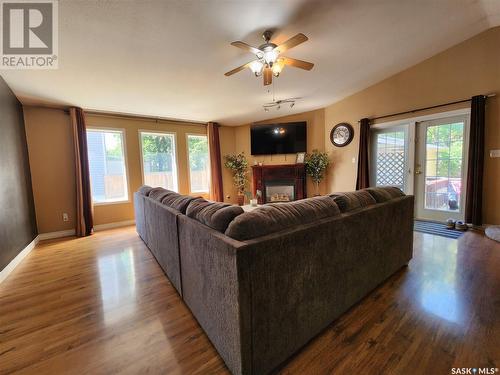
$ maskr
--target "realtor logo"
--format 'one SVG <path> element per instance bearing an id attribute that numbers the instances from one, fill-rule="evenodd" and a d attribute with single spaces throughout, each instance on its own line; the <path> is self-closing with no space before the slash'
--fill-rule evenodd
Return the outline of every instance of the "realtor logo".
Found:
<path id="1" fill-rule="evenodd" d="M 58 37 L 58 4 L 56 0 L 0 0 L 2 31 L 1 44 L 1 60 L 0 69 L 57 69 Z"/>

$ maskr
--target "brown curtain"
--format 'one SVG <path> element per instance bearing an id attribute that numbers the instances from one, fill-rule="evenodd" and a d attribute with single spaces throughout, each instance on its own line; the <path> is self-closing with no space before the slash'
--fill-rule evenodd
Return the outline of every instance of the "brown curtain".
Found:
<path id="1" fill-rule="evenodd" d="M 70 115 L 74 139 L 75 167 L 76 189 L 76 215 L 75 219 L 76 225 L 76 235 L 82 237 L 90 235 L 93 229 L 93 209 L 91 197 L 89 168 L 88 159 L 85 115 L 81 108 L 72 107 L 70 110 Z"/>
<path id="2" fill-rule="evenodd" d="M 363 118 L 365 119 L 360 120 L 360 138 L 358 156 L 358 165 L 356 186 L 356 190 L 357 190 L 369 187 L 369 149 L 370 127 L 370 120 L 367 118 Z"/>
<path id="3" fill-rule="evenodd" d="M 471 102 L 470 130 L 469 141 L 467 181 L 466 194 L 465 217 L 466 222 L 479 227 L 482 223 L 482 201 L 483 179 L 484 153 L 485 110 L 486 99 L 485 95 L 473 96 Z"/>
<path id="4" fill-rule="evenodd" d="M 209 122 L 207 126 L 207 132 L 209 145 L 210 155 L 211 178 L 210 181 L 210 200 L 222 202 L 224 200 L 223 193 L 222 171 L 221 160 L 220 142 L 219 135 L 219 125 L 213 122 Z"/>

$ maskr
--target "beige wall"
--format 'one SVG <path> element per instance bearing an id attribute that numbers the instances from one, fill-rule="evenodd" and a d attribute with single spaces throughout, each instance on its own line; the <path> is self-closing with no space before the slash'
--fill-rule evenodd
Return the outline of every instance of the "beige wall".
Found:
<path id="1" fill-rule="evenodd" d="M 373 117 L 466 98 L 480 94 L 500 92 L 500 27 L 489 30 L 452 48 L 324 109 L 277 118 L 260 123 L 299 121 L 308 121 L 308 151 L 315 149 L 328 152 L 332 163 L 325 182 L 321 185 L 321 193 L 353 190 L 355 185 L 359 136 L 358 120 L 364 117 Z M 62 110 L 31 107 L 25 107 L 26 128 L 38 226 L 41 233 L 74 228 L 75 191 L 71 129 L 69 125 L 69 116 Z M 203 126 L 114 117 L 88 116 L 88 126 L 126 128 L 126 138 L 129 178 L 129 191 L 133 193 L 142 183 L 139 154 L 138 130 L 144 128 L 177 132 L 180 193 L 188 193 L 186 142 L 185 133 L 206 133 Z M 500 97 L 488 99 L 486 125 L 484 191 L 484 222 L 500 224 L 500 200 L 496 197 L 500 188 L 500 158 L 493 159 L 489 157 L 489 149 L 500 149 Z M 222 126 L 220 130 L 221 154 L 245 152 L 251 166 L 255 161 L 270 164 L 295 163 L 295 155 L 281 155 L 252 157 L 250 153 L 250 124 L 237 127 Z M 127 203 L 95 207 L 95 224 L 101 224 L 133 219 L 133 202 Z M 340 122 L 349 122 L 355 127 L 355 138 L 351 144 L 343 148 L 336 148 L 330 144 L 329 133 L 333 126 Z M 235 203 L 236 197 L 230 172 L 223 167 L 224 196 L 226 201 Z M 67 212 L 71 220 L 65 224 L 62 220 L 62 212 Z M 308 181 L 308 196 L 315 192 L 312 183 Z M 453 106 L 441 110 L 457 109 Z"/>
<path id="2" fill-rule="evenodd" d="M 24 106 L 29 153 L 38 226 L 41 233 L 65 230 L 74 228 L 75 200 L 74 162 L 73 141 L 69 116 L 62 110 Z M 142 174 L 140 157 L 139 130 L 152 130 L 176 133 L 179 192 L 183 194 L 189 194 L 188 160 L 186 134 L 206 134 L 206 127 L 198 124 L 192 124 L 131 118 L 91 115 L 87 115 L 87 127 L 125 129 L 125 135 L 129 196 L 128 202 L 94 206 L 94 225 L 134 220 L 132 195 L 142 184 Z M 69 222 L 62 222 L 62 212 L 67 212 L 70 218 Z"/>
<path id="3" fill-rule="evenodd" d="M 479 94 L 500 93 L 500 26 L 478 35 L 427 60 L 326 108 L 325 113 L 325 130 L 324 135 L 325 149 L 330 155 L 333 164 L 328 177 L 328 192 L 353 190 L 355 186 L 357 163 L 352 164 L 352 159 L 357 157 L 359 138 L 358 120 L 364 117 L 372 117 L 464 99 Z M 489 149 L 500 149 L 500 96 L 487 100 L 486 136 L 485 141 L 484 202 L 484 223 L 500 223 L 500 200 L 497 195 L 500 190 L 500 158 L 489 158 Z M 355 138 L 351 144 L 344 148 L 336 148 L 329 142 L 329 133 L 333 126 L 340 122 L 349 122 L 355 127 Z M 443 111 L 456 109 L 456 106 L 439 109 Z M 406 117 L 426 114 L 424 111 Z"/>
<path id="4" fill-rule="evenodd" d="M 74 229 L 75 225 L 74 217 L 76 195 L 73 142 L 73 137 L 68 114 L 61 110 L 23 106 L 24 113 L 34 199 L 37 223 L 39 233 L 43 233 Z M 63 222 L 62 213 L 69 213 L 69 222 Z"/>
<path id="5" fill-rule="evenodd" d="M 224 164 L 223 155 L 234 154 L 236 149 L 235 142 L 235 133 L 236 129 L 235 127 L 221 126 L 219 129 L 219 134 L 221 149 L 221 155 L 223 182 L 224 201 L 230 203 L 236 203 L 237 199 L 236 197 L 237 193 L 236 189 L 233 184 L 232 175 L 230 171 L 224 167 L 223 162 Z"/>
<path id="6" fill-rule="evenodd" d="M 307 121 L 307 151 L 310 152 L 314 149 L 318 149 L 320 151 L 324 151 L 324 109 L 286 116 L 260 122 L 258 124 L 272 123 L 277 122 L 284 122 Z M 234 153 L 244 152 L 250 165 L 260 162 L 266 165 L 281 164 L 294 164 L 296 159 L 296 154 L 280 155 L 251 156 L 250 133 L 250 124 L 234 127 L 235 136 L 234 141 Z M 313 182 L 308 177 L 307 186 L 307 191 L 309 197 L 315 194 Z M 320 187 L 320 193 L 326 193 L 326 183 L 323 182 Z M 249 191 L 251 191 L 251 171 L 249 171 L 250 182 Z"/>

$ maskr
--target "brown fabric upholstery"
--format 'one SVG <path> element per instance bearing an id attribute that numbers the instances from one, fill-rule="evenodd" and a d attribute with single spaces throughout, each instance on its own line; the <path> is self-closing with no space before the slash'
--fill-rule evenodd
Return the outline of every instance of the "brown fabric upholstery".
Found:
<path id="1" fill-rule="evenodd" d="M 388 201 L 392 199 L 404 196 L 405 194 L 397 187 L 386 186 L 384 187 L 375 187 L 363 189 L 373 196 L 377 203 L 380 203 Z"/>
<path id="2" fill-rule="evenodd" d="M 366 191 L 362 190 L 358 190 L 360 191 L 351 192 L 337 193 L 330 195 L 338 206 L 342 213 L 376 204 L 377 203 L 373 196 Z"/>
<path id="3" fill-rule="evenodd" d="M 177 194 L 177 193 L 165 189 L 160 187 L 156 187 L 156 188 L 151 189 L 148 196 L 149 196 L 149 198 L 153 199 L 159 202 L 161 202 L 164 197 L 172 193 Z"/>
<path id="4" fill-rule="evenodd" d="M 137 217 L 144 217 L 144 223 L 139 222 L 138 231 L 144 231 L 148 246 L 215 347 L 231 372 L 236 375 L 268 374 L 272 372 L 330 324 L 411 259 L 413 246 L 413 196 L 407 196 L 364 207 L 342 214 L 332 197 L 320 197 L 289 203 L 273 204 L 236 216 L 225 232 L 233 230 L 243 237 L 252 236 L 250 240 L 238 241 L 149 197 L 136 193 L 133 197 L 138 200 Z M 212 220 L 216 214 L 233 206 L 197 199 L 186 212 L 205 221 Z M 403 194 L 390 189 L 388 194 Z"/>
<path id="5" fill-rule="evenodd" d="M 143 185 L 138 189 L 138 193 L 145 196 L 149 196 L 149 194 L 153 188 L 147 185 Z"/>
<path id="6" fill-rule="evenodd" d="M 222 203 L 208 201 L 202 198 L 198 198 L 190 202 L 187 208 L 186 213 L 187 216 L 196 220 L 220 232 L 224 233 L 231 221 L 236 217 L 244 212 L 242 208 L 238 206 Z"/>
<path id="7" fill-rule="evenodd" d="M 335 216 L 340 214 L 340 210 L 332 198 L 328 196 L 322 196 L 286 203 L 281 203 L 269 204 L 238 216 L 230 223 L 225 233 L 228 236 L 241 241 L 255 238 L 296 226 L 309 223 L 323 218 Z"/>
<path id="8" fill-rule="evenodd" d="M 181 195 L 174 192 L 171 192 L 171 194 L 165 195 L 161 201 L 164 204 L 174 209 L 179 211 L 184 214 L 186 213 L 186 210 L 190 202 L 196 199 L 198 198 L 196 198 L 191 196 Z"/>

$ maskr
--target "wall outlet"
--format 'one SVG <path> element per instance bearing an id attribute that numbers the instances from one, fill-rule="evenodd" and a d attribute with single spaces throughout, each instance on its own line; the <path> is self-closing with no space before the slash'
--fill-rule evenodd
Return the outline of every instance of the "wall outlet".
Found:
<path id="1" fill-rule="evenodd" d="M 64 222 L 68 222 L 69 221 L 69 217 L 67 213 L 63 213 L 62 216 L 62 218 Z"/>
<path id="2" fill-rule="evenodd" d="M 500 157 L 500 149 L 496 149 L 494 150 L 490 150 L 490 158 L 496 158 Z"/>

